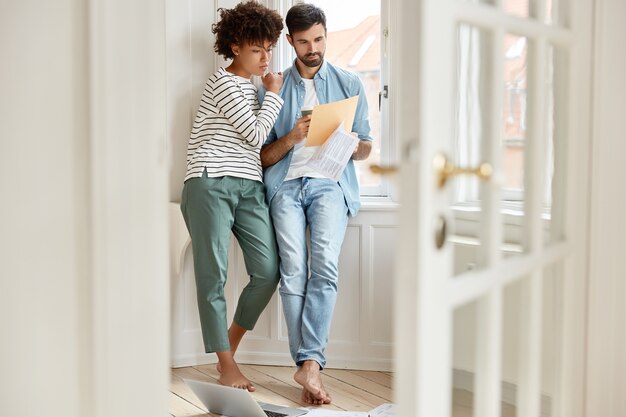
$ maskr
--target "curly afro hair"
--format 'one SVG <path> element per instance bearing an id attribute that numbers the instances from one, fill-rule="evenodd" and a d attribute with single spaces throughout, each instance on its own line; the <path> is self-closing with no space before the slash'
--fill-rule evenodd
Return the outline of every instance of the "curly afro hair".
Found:
<path id="1" fill-rule="evenodd" d="M 214 47 L 215 52 L 227 59 L 235 57 L 230 46 L 234 44 L 262 44 L 266 41 L 270 41 L 274 45 L 277 41 L 283 28 L 282 18 L 278 13 L 254 1 L 247 1 L 249 2 L 240 3 L 232 9 L 218 9 L 220 16 L 220 21 L 212 26 L 212 32 L 216 35 L 216 39 Z"/>

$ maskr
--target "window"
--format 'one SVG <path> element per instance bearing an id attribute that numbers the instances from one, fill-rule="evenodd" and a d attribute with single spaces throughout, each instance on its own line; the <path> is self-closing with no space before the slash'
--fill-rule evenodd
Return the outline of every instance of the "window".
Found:
<path id="1" fill-rule="evenodd" d="M 502 104 L 500 141 L 502 149 L 502 173 L 501 178 L 503 207 L 508 207 L 522 213 L 524 201 L 525 175 L 527 132 L 527 94 L 528 56 L 530 45 L 526 37 L 508 33 L 504 35 L 502 55 Z M 481 68 L 481 64 L 489 54 L 491 35 L 477 28 L 463 23 L 458 29 L 457 94 L 457 116 L 454 160 L 461 166 L 477 166 L 482 159 L 483 136 L 488 135 L 489 121 L 485 120 L 490 91 L 486 87 L 490 78 L 489 68 Z M 480 199 L 478 179 L 465 176 L 457 179 L 454 183 L 454 201 L 458 206 L 475 207 Z M 547 129 L 547 145 L 548 165 L 546 173 L 545 194 L 545 207 L 549 209 L 551 197 L 551 180 L 553 173 L 552 159 L 553 135 L 552 129 Z M 550 76 L 544 81 L 549 101 L 548 110 L 552 111 L 552 96 L 554 87 Z M 525 0 L 516 1 L 510 0 L 507 4 L 522 7 Z M 548 66 L 552 68 L 553 58 L 548 56 Z M 552 122 L 553 114 L 549 113 L 548 122 Z"/>
<path id="2" fill-rule="evenodd" d="M 457 125 L 454 159 L 462 166 L 477 166 L 482 159 L 483 136 L 487 134 L 489 121 L 485 120 L 489 92 L 486 86 L 489 79 L 488 68 L 481 68 L 481 63 L 488 54 L 490 35 L 473 26 L 461 24 L 458 31 L 457 94 Z M 503 85 L 501 132 L 503 180 L 503 199 L 509 201 L 522 201 L 524 182 L 524 147 L 526 136 L 526 104 L 527 44 L 525 37 L 508 34 L 504 38 L 503 65 Z M 455 201 L 463 205 L 472 204 L 480 200 L 478 179 L 471 177 L 460 177 L 455 183 Z"/>
<path id="3" fill-rule="evenodd" d="M 324 10 L 327 20 L 328 40 L 325 58 L 330 62 L 355 73 L 360 77 L 366 90 L 373 146 L 371 154 L 367 160 L 356 163 L 362 196 L 377 196 L 388 197 L 389 187 L 385 179 L 371 173 L 368 167 L 372 164 L 389 165 L 390 148 L 387 116 L 386 93 L 383 92 L 387 83 L 387 64 L 383 57 L 387 43 L 386 35 L 387 31 L 386 14 L 381 12 L 383 9 L 381 0 L 307 0 Z M 290 65 L 295 57 L 287 42 L 276 50 L 283 56 L 274 58 L 284 68 Z M 280 11 L 285 14 L 291 5 L 299 1 L 285 0 Z"/>

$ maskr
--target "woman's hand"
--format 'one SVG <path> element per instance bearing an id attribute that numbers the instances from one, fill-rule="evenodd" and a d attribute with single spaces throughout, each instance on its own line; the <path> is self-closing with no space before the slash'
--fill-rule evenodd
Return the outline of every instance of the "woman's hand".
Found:
<path id="1" fill-rule="evenodd" d="M 275 72 L 269 72 L 262 77 L 262 81 L 263 85 L 267 91 L 271 91 L 277 95 L 283 83 L 283 77 L 282 72 L 273 73 Z"/>

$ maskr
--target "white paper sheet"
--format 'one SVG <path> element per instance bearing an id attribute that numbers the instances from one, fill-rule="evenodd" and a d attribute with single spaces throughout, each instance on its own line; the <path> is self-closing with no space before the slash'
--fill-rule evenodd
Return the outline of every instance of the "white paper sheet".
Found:
<path id="1" fill-rule="evenodd" d="M 395 417 L 396 415 L 395 408 L 395 404 L 386 403 L 377 407 L 369 412 L 370 417 Z"/>
<path id="2" fill-rule="evenodd" d="M 325 143 L 321 145 L 313 155 L 306 165 L 335 181 L 338 181 L 342 174 L 352 154 L 358 145 L 359 139 L 351 134 L 345 133 L 342 122 L 339 127 L 334 131 Z"/>
<path id="3" fill-rule="evenodd" d="M 328 410 L 317 408 L 313 408 L 306 414 L 301 417 L 368 417 L 368 412 L 344 411 L 340 411 Z"/>

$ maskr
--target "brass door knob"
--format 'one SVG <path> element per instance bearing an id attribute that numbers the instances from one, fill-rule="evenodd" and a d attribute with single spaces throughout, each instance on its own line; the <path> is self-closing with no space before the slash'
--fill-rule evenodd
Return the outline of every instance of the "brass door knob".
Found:
<path id="1" fill-rule="evenodd" d="M 437 178 L 437 183 L 439 188 L 443 188 L 449 179 L 455 176 L 468 174 L 471 175 L 475 175 L 483 181 L 487 181 L 492 177 L 493 169 L 490 163 L 482 163 L 477 167 L 471 168 L 459 167 L 452 163 L 444 153 L 438 153 L 433 160 L 433 165 Z"/>
<path id="2" fill-rule="evenodd" d="M 397 166 L 382 166 L 374 164 L 369 166 L 369 168 L 372 173 L 377 174 L 383 176 L 389 176 L 397 174 L 398 170 L 399 170 Z"/>

